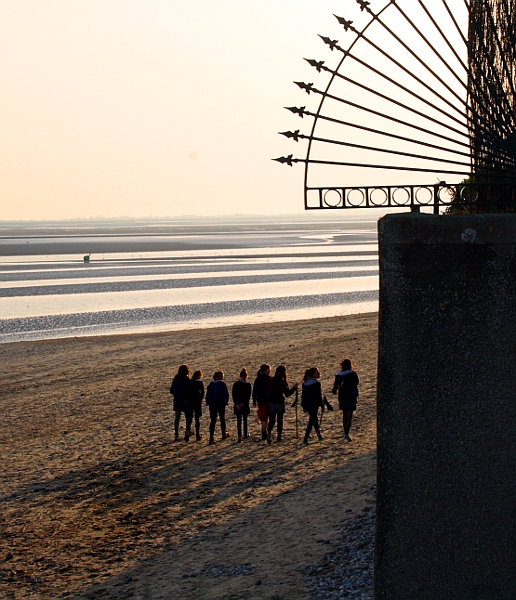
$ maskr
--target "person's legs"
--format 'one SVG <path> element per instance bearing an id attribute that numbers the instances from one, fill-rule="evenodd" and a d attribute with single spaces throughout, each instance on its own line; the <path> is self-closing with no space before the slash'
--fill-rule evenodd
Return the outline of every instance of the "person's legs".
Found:
<path id="1" fill-rule="evenodd" d="M 226 427 L 225 412 L 225 408 L 223 408 L 219 410 L 220 425 L 221 429 L 222 439 L 225 439 L 230 436 L 227 434 Z"/>
<path id="2" fill-rule="evenodd" d="M 179 438 L 179 427 L 181 415 L 181 411 L 176 411 L 175 414 L 174 424 L 175 436 L 175 440 L 176 442 Z"/>
<path id="3" fill-rule="evenodd" d="M 274 427 L 276 423 L 276 420 L 278 413 L 276 405 L 272 404 L 268 404 L 268 408 L 269 420 L 267 430 L 267 441 L 269 445 L 272 443 L 272 432 Z"/>
<path id="4" fill-rule="evenodd" d="M 315 414 L 315 417 L 314 428 L 320 441 L 323 439 L 322 436 L 320 429 L 319 417 L 318 416 L 318 410 Z"/>
<path id="5" fill-rule="evenodd" d="M 242 438 L 242 414 L 241 412 L 237 412 L 236 414 L 237 420 L 237 427 L 238 441 L 240 442 Z"/>
<path id="6" fill-rule="evenodd" d="M 212 444 L 214 443 L 214 435 L 216 423 L 218 412 L 216 408 L 210 406 L 210 427 L 209 425 L 210 438 L 209 443 Z"/>
<path id="7" fill-rule="evenodd" d="M 187 443 L 191 434 L 191 428 L 193 417 L 193 409 L 186 409 L 185 412 L 186 423 L 185 436 L 184 438 Z"/>
<path id="8" fill-rule="evenodd" d="M 200 427 L 200 420 L 201 412 L 197 407 L 195 410 L 195 424 L 196 438 L 198 441 L 201 440 Z"/>
<path id="9" fill-rule="evenodd" d="M 308 444 L 308 439 L 314 425 L 314 415 L 313 413 L 309 413 L 309 419 L 305 433 L 304 439 L 303 442 L 304 444 Z"/>
<path id="10" fill-rule="evenodd" d="M 283 411 L 279 411 L 277 415 L 277 442 L 281 441 L 282 437 L 283 427 L 283 419 L 284 415 Z"/>
<path id="11" fill-rule="evenodd" d="M 248 416 L 249 415 L 245 414 L 243 416 L 243 428 L 244 438 L 248 438 L 249 437 L 248 430 Z"/>
<path id="12" fill-rule="evenodd" d="M 313 427 L 316 432 L 319 437 L 320 435 L 319 421 L 318 414 L 318 410 L 314 415 L 314 423 Z"/>
<path id="13" fill-rule="evenodd" d="M 267 438 L 267 420 L 263 421 L 261 421 L 262 431 L 262 440 L 266 440 Z"/>
<path id="14" fill-rule="evenodd" d="M 316 432 L 319 438 L 322 439 L 319 428 L 318 417 L 318 412 L 309 412 L 309 419 L 303 442 L 306 446 L 308 443 L 308 439 L 312 429 L 313 428 Z"/>
<path id="15" fill-rule="evenodd" d="M 276 410 L 270 404 L 268 410 L 269 414 L 269 418 L 268 425 L 267 429 L 268 433 L 271 433 L 273 429 L 276 422 Z"/>
<path id="16" fill-rule="evenodd" d="M 343 411 L 343 420 L 344 432 L 345 436 L 348 441 L 350 440 L 349 436 L 349 432 L 352 424 L 353 414 L 353 410 L 347 410 Z"/>

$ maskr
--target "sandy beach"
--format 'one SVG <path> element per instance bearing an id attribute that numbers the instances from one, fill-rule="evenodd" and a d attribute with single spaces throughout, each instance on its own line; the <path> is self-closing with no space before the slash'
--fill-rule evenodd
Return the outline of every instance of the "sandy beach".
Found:
<path id="1" fill-rule="evenodd" d="M 26 598 L 257 599 L 310 599 L 309 585 L 301 570 L 320 562 L 336 542 L 340 525 L 373 503 L 376 465 L 375 405 L 377 349 L 377 314 L 367 314 L 316 320 L 148 334 L 76 338 L 0 345 L 2 426 L 0 430 L 1 479 L 0 540 L 0 598 Z M 207 445 L 208 415 L 203 413 L 203 441 L 173 442 L 170 381 L 179 364 L 186 362 L 192 370 L 201 368 L 207 385 L 214 370 L 222 369 L 231 384 L 243 365 L 254 375 L 260 363 L 286 364 L 290 381 L 300 381 L 306 367 L 316 365 L 321 369 L 323 390 L 337 408 L 337 402 L 330 392 L 340 358 L 350 356 L 361 379 L 359 405 L 348 445 L 343 440 L 340 411 L 325 414 L 322 423 L 323 441 L 301 446 L 305 417 L 300 410 L 300 439 L 295 439 L 295 410 L 287 408 L 284 442 L 269 446 L 260 439 L 259 426 L 251 419 L 251 439 L 236 444 L 236 424 L 228 408 L 230 439 Z"/>

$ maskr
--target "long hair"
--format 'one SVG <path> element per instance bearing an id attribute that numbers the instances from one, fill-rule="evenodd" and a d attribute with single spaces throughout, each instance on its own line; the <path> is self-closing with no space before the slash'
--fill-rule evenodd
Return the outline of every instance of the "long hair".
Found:
<path id="1" fill-rule="evenodd" d="M 310 379 L 310 373 L 311 369 L 306 369 L 304 374 L 303 377 L 302 381 L 305 382 L 309 379 Z"/>
<path id="2" fill-rule="evenodd" d="M 244 367 L 242 367 L 239 377 L 243 380 L 247 380 L 248 374 L 248 372 L 246 368 Z"/>
<path id="3" fill-rule="evenodd" d="M 178 371 L 174 379 L 182 379 L 189 378 L 190 371 L 188 365 L 184 364 L 179 366 Z"/>
<path id="4" fill-rule="evenodd" d="M 274 379 L 283 380 L 283 381 L 287 381 L 287 374 L 285 365 L 280 365 L 275 369 Z"/>
<path id="5" fill-rule="evenodd" d="M 316 367 L 312 367 L 306 370 L 303 378 L 303 382 L 305 382 L 313 378 L 318 370 L 318 368 Z"/>
<path id="6" fill-rule="evenodd" d="M 198 370 L 194 372 L 192 376 L 192 380 L 197 380 L 201 379 L 203 375 L 202 372 L 203 371 Z"/>
<path id="7" fill-rule="evenodd" d="M 341 367 L 343 371 L 352 370 L 353 370 L 353 366 L 351 360 L 349 359 L 343 359 L 341 362 Z"/>

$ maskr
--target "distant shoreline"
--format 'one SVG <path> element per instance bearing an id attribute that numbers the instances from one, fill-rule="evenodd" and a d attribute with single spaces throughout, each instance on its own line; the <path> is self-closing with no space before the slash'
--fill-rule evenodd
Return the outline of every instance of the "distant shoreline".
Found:
<path id="1" fill-rule="evenodd" d="M 112 242 L 108 244 L 100 242 L 85 242 L 79 248 L 80 242 L 69 243 L 63 242 L 43 243 L 13 243 L 12 246 L 0 245 L 1 252 L 0 257 L 0 263 L 2 257 L 14 258 L 18 256 L 22 259 L 31 256 L 60 256 L 64 255 L 75 256 L 82 261 L 82 256 L 86 254 L 92 254 L 91 265 L 96 261 L 103 262 L 102 255 L 119 253 L 132 254 L 137 258 L 140 253 L 161 252 L 159 253 L 169 252 L 173 253 L 182 252 L 188 253 L 217 250 L 221 251 L 219 258 L 248 258 L 249 256 L 242 245 L 216 244 L 192 244 L 155 241 L 151 243 L 141 243 L 137 245 L 126 242 Z M 357 255 L 355 251 L 342 251 L 332 252 L 319 245 L 313 245 L 320 250 L 313 253 L 319 256 L 342 256 Z M 268 253 L 264 250 L 263 254 L 253 254 L 252 258 L 264 258 L 277 257 L 279 253 Z M 375 255 L 379 253 L 375 250 L 361 251 L 360 254 Z M 241 250 L 240 254 L 225 254 L 223 250 Z M 295 254 L 300 257 L 306 257 L 314 255 L 307 253 Z M 156 261 L 167 257 L 156 257 Z"/>
<path id="2" fill-rule="evenodd" d="M 52 226 L 60 228 L 67 227 L 71 229 L 84 228 L 98 229 L 100 227 L 117 227 L 127 226 L 139 228 L 143 227 L 176 226 L 182 227 L 192 224 L 206 226 L 225 226 L 229 223 L 237 224 L 270 223 L 272 218 L 274 222 L 285 222 L 326 223 L 335 221 L 336 210 L 320 211 L 316 210 L 287 214 L 261 214 L 207 215 L 190 215 L 162 217 L 111 217 L 58 219 L 14 220 L 0 220 L 0 235 L 4 235 L 2 230 L 34 228 L 39 229 Z M 358 222 L 376 220 L 385 214 L 385 208 L 370 209 L 365 213 L 362 209 L 352 209 L 338 210 L 337 214 L 344 216 L 351 221 Z"/>
<path id="3" fill-rule="evenodd" d="M 271 246 L 295 249 L 301 238 L 306 245 L 320 248 L 321 252 L 331 253 L 330 247 L 341 244 L 366 243 L 375 244 L 377 240 L 376 221 L 372 219 L 342 221 L 338 220 L 279 220 L 273 221 L 254 221 L 200 222 L 151 225 L 147 223 L 138 226 L 126 224 L 108 224 L 98 225 L 53 227 L 52 224 L 9 227 L 0 227 L 0 262 L 2 257 L 50 255 L 74 255 L 115 253 L 188 252 L 212 250 L 229 251 L 240 249 L 243 256 L 249 248 L 264 248 L 263 254 L 267 256 L 267 248 Z"/>

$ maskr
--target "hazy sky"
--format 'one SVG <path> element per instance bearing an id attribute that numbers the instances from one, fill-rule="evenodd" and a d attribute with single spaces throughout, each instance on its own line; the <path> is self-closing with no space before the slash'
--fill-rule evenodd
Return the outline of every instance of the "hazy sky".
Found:
<path id="1" fill-rule="evenodd" d="M 317 33 L 343 39 L 345 35 L 331 14 L 347 12 L 343 0 L 262 0 L 255 2 L 232 0 L 0 0 L 0 74 L 3 92 L 0 98 L 1 157 L 0 162 L 0 220 L 106 216 L 169 216 L 185 214 L 290 213 L 303 210 L 303 169 L 280 166 L 269 159 L 291 152 L 304 153 L 276 133 L 302 124 L 282 108 L 309 102 L 293 84 L 293 80 L 314 80 L 313 71 L 302 58 L 330 58 Z M 372 0 L 375 10 L 385 4 L 380 0 Z"/>

